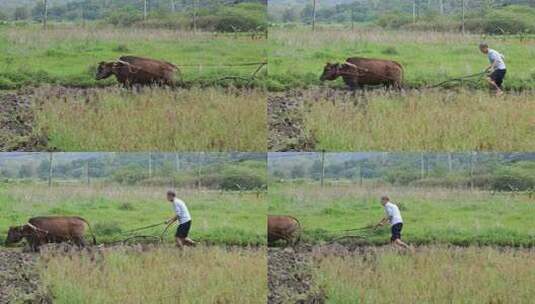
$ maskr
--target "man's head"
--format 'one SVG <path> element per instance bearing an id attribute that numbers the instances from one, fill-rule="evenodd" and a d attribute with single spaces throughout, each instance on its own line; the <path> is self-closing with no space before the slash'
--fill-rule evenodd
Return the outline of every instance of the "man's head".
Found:
<path id="1" fill-rule="evenodd" d="M 172 190 L 168 190 L 170 191 L 167 191 L 167 200 L 171 202 L 175 200 L 174 199 L 176 198 L 176 192 Z"/>
<path id="2" fill-rule="evenodd" d="M 390 198 L 388 196 L 384 195 L 385 196 L 381 196 L 381 203 L 383 206 L 390 201 Z"/>
<path id="3" fill-rule="evenodd" d="M 489 49 L 489 48 L 487 43 L 480 43 L 479 46 L 480 51 L 485 54 L 487 54 Z"/>
<path id="4" fill-rule="evenodd" d="M 5 246 L 16 243 L 20 241 L 21 241 L 24 236 L 24 227 L 22 226 L 14 226 L 9 228 L 7 237 L 5 241 Z"/>

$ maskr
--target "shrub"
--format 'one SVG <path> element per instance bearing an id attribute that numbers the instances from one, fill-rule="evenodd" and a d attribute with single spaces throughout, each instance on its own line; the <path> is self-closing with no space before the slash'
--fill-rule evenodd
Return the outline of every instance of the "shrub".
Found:
<path id="1" fill-rule="evenodd" d="M 112 179 L 117 182 L 121 184 L 123 184 L 132 185 L 137 184 L 144 180 L 148 178 L 148 174 L 141 169 L 143 168 L 131 167 L 127 167 L 129 168 L 125 168 L 121 169 L 114 173 Z"/>
<path id="2" fill-rule="evenodd" d="M 385 28 L 394 29 L 398 29 L 403 26 L 412 22 L 412 17 L 406 14 L 399 12 L 390 12 L 392 13 L 387 13 L 380 16 L 377 20 L 377 24 L 382 27 Z"/>
<path id="3" fill-rule="evenodd" d="M 111 12 L 107 17 L 106 21 L 116 26 L 130 26 L 137 22 L 142 21 L 143 17 L 139 11 L 135 9 L 126 7 L 120 10 Z"/>
<path id="4" fill-rule="evenodd" d="M 227 190 L 231 191 L 240 190 L 252 190 L 265 188 L 265 182 L 260 176 L 242 174 L 240 175 L 235 175 L 225 176 L 222 180 L 220 186 L 221 190 Z"/>

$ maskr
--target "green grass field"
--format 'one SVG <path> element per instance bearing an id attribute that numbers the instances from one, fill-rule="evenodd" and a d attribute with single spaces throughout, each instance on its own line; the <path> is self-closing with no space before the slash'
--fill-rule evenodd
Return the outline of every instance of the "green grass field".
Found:
<path id="1" fill-rule="evenodd" d="M 34 101 L 35 131 L 47 137 L 49 148 L 64 151 L 145 151 L 153 150 L 164 151 L 262 151 L 266 149 L 267 128 L 266 123 L 266 93 L 257 89 L 241 90 L 218 88 L 179 90 L 147 89 L 140 93 L 133 93 L 116 88 L 94 89 L 89 91 L 71 92 L 64 95 L 58 94 L 55 88 L 39 88 L 32 97 Z"/>
<path id="2" fill-rule="evenodd" d="M 184 82 L 203 83 L 217 82 L 217 79 L 229 76 L 238 76 L 247 77 L 255 71 L 255 66 L 224 67 L 223 65 L 266 61 L 267 56 L 265 39 L 254 40 L 246 36 L 235 37 L 227 35 L 215 36 L 211 33 L 200 33 L 184 32 L 161 29 L 117 28 L 92 25 L 83 26 L 54 24 L 51 29 L 44 31 L 37 25 L 20 27 L 8 26 L 0 26 L 0 89 L 12 89 L 28 85 L 36 85 L 44 83 L 84 87 L 100 85 L 109 85 L 115 83 L 114 79 L 99 82 L 94 79 L 96 67 L 100 61 L 111 61 L 123 55 L 136 55 L 169 61 L 179 66 Z M 264 78 L 260 72 L 259 79 Z"/>
<path id="3" fill-rule="evenodd" d="M 165 197 L 167 189 L 158 187 L 133 187 L 114 185 L 55 185 L 49 189 L 47 185 L 26 183 L 17 185 L 13 184 L 4 184 L 0 186 L 0 237 L 2 242 L 10 226 L 25 224 L 30 217 L 45 215 L 76 215 L 81 216 L 90 222 L 95 232 L 98 243 L 107 243 L 124 239 L 130 234 L 123 234 L 129 230 L 165 221 L 174 215 L 172 207 Z M 266 243 L 265 219 L 267 206 L 263 194 L 229 192 L 178 190 L 178 194 L 188 205 L 192 218 L 191 238 L 195 240 L 211 244 L 261 245 Z M 137 233 L 144 235 L 160 235 L 164 229 L 164 225 Z M 172 242 L 176 223 L 167 233 L 166 240 Z"/>
<path id="4" fill-rule="evenodd" d="M 343 304 L 348 303 L 427 303 L 431 304 L 446 303 L 530 303 L 535 295 L 532 287 L 535 282 L 535 251 L 509 249 L 499 250 L 487 247 L 451 248 L 439 246 L 437 247 L 420 247 L 415 254 L 401 254 L 389 248 L 370 248 L 366 254 L 319 257 L 316 273 L 318 283 L 323 286 L 328 297 L 327 303 Z"/>
<path id="5" fill-rule="evenodd" d="M 303 111 L 305 133 L 314 135 L 317 150 L 338 151 L 522 151 L 533 151 L 535 147 L 535 133 L 533 129 L 535 125 L 535 95 L 533 91 L 513 94 L 497 98 L 480 91 L 447 91 L 439 90 L 419 91 L 413 90 L 405 94 L 387 93 L 382 91 L 372 92 L 363 97 L 352 98 L 355 103 L 339 98 L 323 98 L 314 102 L 307 103 L 307 110 Z M 314 92 L 310 92 L 309 100 L 313 98 Z"/>
<path id="6" fill-rule="evenodd" d="M 54 303 L 123 303 L 127 304 L 146 303 L 264 303 L 267 295 L 266 252 L 261 249 L 227 249 L 215 247 L 205 247 L 189 248 L 183 251 L 167 247 L 160 247 L 143 252 L 130 249 L 116 249 L 98 254 L 96 258 L 86 255 L 65 255 L 43 254 L 41 260 L 41 277 L 54 299 Z"/>
<path id="7" fill-rule="evenodd" d="M 527 194 L 492 193 L 480 191 L 405 188 L 397 187 L 360 187 L 354 184 L 328 185 L 321 189 L 319 184 L 270 184 L 268 197 L 269 205 L 268 213 L 293 215 L 299 219 L 303 228 L 305 241 L 316 242 L 331 240 L 344 235 L 358 235 L 353 241 L 374 245 L 390 243 L 390 227 L 358 232 L 341 232 L 341 230 L 358 228 L 377 223 L 385 214 L 378 200 L 381 195 L 388 194 L 394 202 L 399 204 L 404 220 L 403 239 L 414 245 L 443 243 L 463 246 L 474 245 L 535 246 L 535 228 L 531 216 L 535 211 L 535 199 Z"/>
<path id="8" fill-rule="evenodd" d="M 311 86 L 320 84 L 319 78 L 326 62 L 343 62 L 346 58 L 355 56 L 396 60 L 405 67 L 405 87 L 416 87 L 435 84 L 451 78 L 482 72 L 488 65 L 487 57 L 479 52 L 478 45 L 482 40 L 487 41 L 491 48 L 495 48 L 505 55 L 508 66 L 508 74 L 505 81 L 505 87 L 509 89 L 535 89 L 535 66 L 528 64 L 535 55 L 535 40 L 531 38 L 521 40 L 517 37 L 483 37 L 476 35 L 463 36 L 457 33 L 388 31 L 366 28 L 356 28 L 353 32 L 349 29 L 327 27 L 312 33 L 309 28 L 296 27 L 298 28 L 270 29 L 268 49 L 269 59 L 269 70 L 268 87 L 273 90 L 280 90 Z M 345 87 L 341 79 L 334 83 L 329 83 L 333 86 Z M 484 87 L 483 82 L 480 87 Z"/>

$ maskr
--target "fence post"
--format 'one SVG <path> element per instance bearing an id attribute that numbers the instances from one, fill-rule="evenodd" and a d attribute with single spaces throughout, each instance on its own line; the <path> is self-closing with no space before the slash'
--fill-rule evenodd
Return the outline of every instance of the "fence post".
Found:
<path id="1" fill-rule="evenodd" d="M 465 35 L 465 0 L 461 0 L 462 4 L 462 34 Z"/>
<path id="2" fill-rule="evenodd" d="M 354 7 L 352 4 L 351 9 L 351 30 L 354 31 L 355 22 L 354 17 Z"/>
<path id="3" fill-rule="evenodd" d="M 424 179 L 425 175 L 425 165 L 424 152 L 421 152 L 420 161 L 420 167 L 421 179 Z"/>
<path id="4" fill-rule="evenodd" d="M 318 0 L 313 0 L 313 8 L 312 25 L 312 30 L 315 31 L 316 19 L 316 1 Z"/>
<path id="5" fill-rule="evenodd" d="M 49 152 L 49 164 L 48 181 L 48 187 L 51 187 L 52 183 L 52 174 L 53 156 L 53 152 Z"/>
<path id="6" fill-rule="evenodd" d="M 86 181 L 88 186 L 90 185 L 90 181 L 89 166 L 89 161 L 86 161 Z"/>
<path id="7" fill-rule="evenodd" d="M 148 164 L 149 166 L 148 170 L 149 178 L 150 180 L 152 177 L 152 152 L 149 152 L 149 156 L 148 154 L 149 160 Z"/>
<path id="8" fill-rule="evenodd" d="M 416 22 L 416 0 L 413 0 L 412 14 L 413 16 L 413 24 L 417 23 Z"/>
<path id="9" fill-rule="evenodd" d="M 198 190 L 200 193 L 202 186 L 202 169 L 201 164 L 202 156 L 203 152 L 199 152 L 198 157 L 198 165 L 197 163 L 198 169 Z"/>
<path id="10" fill-rule="evenodd" d="M 476 152 L 471 152 L 470 157 L 470 191 L 473 191 L 474 189 L 474 183 L 473 179 L 474 171 L 474 153 Z"/>
<path id="11" fill-rule="evenodd" d="M 193 30 L 195 34 L 197 31 L 197 0 L 193 0 Z"/>
<path id="12" fill-rule="evenodd" d="M 43 28 L 45 29 L 47 28 L 48 10 L 48 0 L 43 0 L 44 7 L 43 8 Z"/>
<path id="13" fill-rule="evenodd" d="M 143 21 L 146 21 L 147 17 L 147 12 L 148 0 L 144 0 L 143 16 Z"/>
<path id="14" fill-rule="evenodd" d="M 325 150 L 322 150 L 321 155 L 321 180 L 320 178 L 321 183 L 321 187 L 325 186 L 324 185 L 325 167 Z"/>

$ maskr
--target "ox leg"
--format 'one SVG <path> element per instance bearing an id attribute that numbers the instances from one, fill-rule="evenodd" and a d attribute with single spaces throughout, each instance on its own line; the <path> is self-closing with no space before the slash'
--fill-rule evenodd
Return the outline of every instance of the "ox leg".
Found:
<path id="1" fill-rule="evenodd" d="M 77 238 L 73 238 L 73 241 L 76 246 L 80 249 L 84 248 L 85 246 L 86 248 L 86 243 L 83 237 L 75 237 Z"/>

